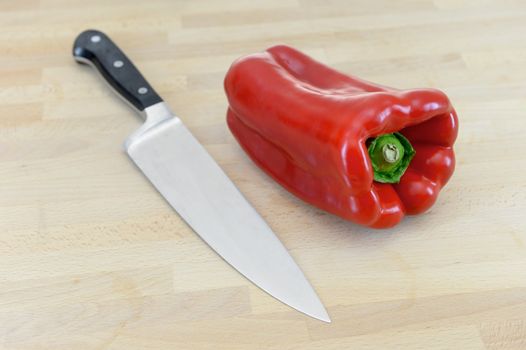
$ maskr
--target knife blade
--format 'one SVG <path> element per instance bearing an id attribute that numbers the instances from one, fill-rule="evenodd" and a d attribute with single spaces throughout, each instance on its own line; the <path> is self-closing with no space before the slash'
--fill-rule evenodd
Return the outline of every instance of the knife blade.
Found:
<path id="1" fill-rule="evenodd" d="M 288 252 L 268 225 L 244 197 L 209 154 L 155 91 L 124 53 L 102 31 L 88 30 L 79 34 L 74 43 L 73 54 L 76 61 L 93 66 L 120 97 L 145 118 L 144 124 L 128 137 L 124 145 L 127 154 L 158 191 L 188 225 L 214 250 L 227 262 L 249 280 L 275 298 L 297 310 L 325 322 L 331 322 L 327 312 L 314 290 Z"/>

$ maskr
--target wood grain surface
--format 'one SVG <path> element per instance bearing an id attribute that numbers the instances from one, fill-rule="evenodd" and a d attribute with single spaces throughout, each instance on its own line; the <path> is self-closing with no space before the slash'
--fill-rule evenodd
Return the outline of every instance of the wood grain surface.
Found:
<path id="1" fill-rule="evenodd" d="M 526 155 L 524 143 L 526 116 L 526 3 L 522 0 L 395 0 L 136 1 L 0 0 L 0 349 L 276 349 L 526 349 Z M 221 82 L 233 59 L 278 43 L 289 44 L 340 70 L 396 88 L 437 87 L 447 92 L 459 114 L 460 132 L 456 147 L 459 167 L 432 210 L 425 215 L 409 218 L 392 230 L 380 231 L 366 229 L 316 210 L 287 193 L 252 164 L 231 136 L 225 124 L 226 101 Z M 315 287 L 334 321 L 328 325 L 289 309 L 255 287 L 213 253 L 174 213 L 122 152 L 122 141 L 142 123 L 88 67 L 75 64 L 70 52 L 75 35 L 89 27 L 106 31 L 126 52 L 277 233 Z"/>

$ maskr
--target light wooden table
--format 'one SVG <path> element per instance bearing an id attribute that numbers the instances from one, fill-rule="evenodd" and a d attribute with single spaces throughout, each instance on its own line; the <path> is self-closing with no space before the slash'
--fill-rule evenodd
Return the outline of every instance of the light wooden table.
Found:
<path id="1" fill-rule="evenodd" d="M 8 0 L 0 2 L 0 349 L 498 349 L 526 349 L 526 155 L 524 143 L 526 115 L 526 3 L 522 0 L 421 0 L 341 0 L 130 1 Z M 230 63 L 236 58 L 277 43 L 288 43 L 339 69 L 379 83 L 400 87 L 437 87 L 446 90 L 460 115 L 457 171 L 431 211 L 387 231 L 368 230 L 323 213 L 295 199 L 258 170 L 236 144 L 225 124 L 226 101 L 221 82 Z M 286 307 L 252 285 L 221 260 L 181 221 L 123 154 L 120 144 L 142 122 L 110 92 L 93 71 L 72 61 L 71 48 L 75 36 L 87 27 L 104 30 L 123 48 L 275 230 L 317 290 L 333 318 L 332 325 L 316 321 Z"/>

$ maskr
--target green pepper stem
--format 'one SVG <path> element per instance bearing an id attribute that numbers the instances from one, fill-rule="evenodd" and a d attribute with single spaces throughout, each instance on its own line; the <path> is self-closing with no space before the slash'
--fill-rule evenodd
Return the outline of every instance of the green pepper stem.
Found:
<path id="1" fill-rule="evenodd" d="M 382 148 L 382 154 L 385 161 L 389 163 L 395 163 L 399 160 L 400 156 L 400 151 L 396 145 L 392 144 L 385 144 Z"/>
<path id="2" fill-rule="evenodd" d="M 398 183 L 406 170 L 415 154 L 415 151 L 409 141 L 404 136 L 399 133 L 381 135 L 373 139 L 369 144 L 368 151 L 373 168 L 374 180 L 383 183 Z"/>

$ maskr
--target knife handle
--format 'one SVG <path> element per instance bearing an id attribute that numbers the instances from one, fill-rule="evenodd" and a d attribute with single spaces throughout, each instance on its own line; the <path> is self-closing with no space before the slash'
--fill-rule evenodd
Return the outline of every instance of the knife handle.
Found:
<path id="1" fill-rule="evenodd" d="M 91 65 L 96 68 L 109 85 L 126 101 L 140 112 L 146 108 L 155 104 L 163 101 L 138 70 L 117 45 L 112 42 L 108 36 L 101 32 L 96 30 L 86 30 L 78 35 L 74 43 L 73 50 L 73 56 L 77 62 Z"/>

